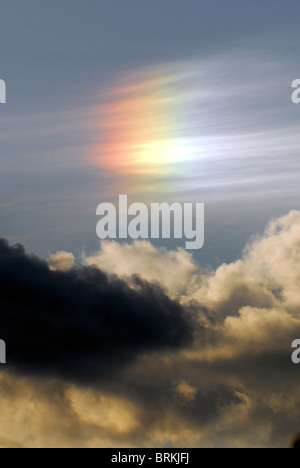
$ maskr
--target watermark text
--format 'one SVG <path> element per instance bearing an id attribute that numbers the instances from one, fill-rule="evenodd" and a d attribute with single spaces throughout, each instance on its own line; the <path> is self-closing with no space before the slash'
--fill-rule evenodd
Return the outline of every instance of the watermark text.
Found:
<path id="1" fill-rule="evenodd" d="M 6 364 L 6 345 L 5 341 L 1 340 L 0 341 L 0 364 Z"/>
<path id="2" fill-rule="evenodd" d="M 6 84 L 4 80 L 0 79 L 0 104 L 5 104 L 6 102 Z"/>
<path id="3" fill-rule="evenodd" d="M 101 217 L 96 228 L 97 235 L 101 240 L 110 239 L 161 239 L 186 239 L 185 248 L 189 250 L 201 249 L 204 244 L 204 203 L 174 203 L 170 204 L 166 203 L 151 203 L 150 210 L 145 203 L 134 203 L 128 206 L 128 199 L 127 195 L 120 195 L 118 215 L 115 205 L 111 203 L 102 203 L 97 207 L 96 214 Z"/>
<path id="4" fill-rule="evenodd" d="M 295 79 L 292 83 L 292 87 L 294 90 L 291 97 L 293 103 L 295 104 L 299 104 L 300 102 L 300 79 Z"/>

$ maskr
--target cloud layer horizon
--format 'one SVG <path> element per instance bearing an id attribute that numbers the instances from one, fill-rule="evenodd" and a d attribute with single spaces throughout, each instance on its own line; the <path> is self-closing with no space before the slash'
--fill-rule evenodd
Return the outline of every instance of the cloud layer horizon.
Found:
<path id="1" fill-rule="evenodd" d="M 202 270 L 193 260 L 192 256 L 184 250 L 170 251 L 158 249 L 146 241 L 124 244 L 103 241 L 100 251 L 91 256 L 83 256 L 81 265 L 75 265 L 73 254 L 66 252 L 59 252 L 49 257 L 47 262 L 34 255 L 28 256 L 21 246 L 10 247 L 5 240 L 0 241 L 1 336 L 7 343 L 7 367 L 2 366 L 0 378 L 1 446 L 49 447 L 134 446 L 146 447 L 257 446 L 287 446 L 292 435 L 299 431 L 299 370 L 291 361 L 291 342 L 300 336 L 300 292 L 299 288 L 300 236 L 300 212 L 292 211 L 288 215 L 271 221 L 262 236 L 255 236 L 246 247 L 241 259 L 231 264 L 224 264 L 214 271 Z M 25 422 L 30 417 L 31 425 Z"/>

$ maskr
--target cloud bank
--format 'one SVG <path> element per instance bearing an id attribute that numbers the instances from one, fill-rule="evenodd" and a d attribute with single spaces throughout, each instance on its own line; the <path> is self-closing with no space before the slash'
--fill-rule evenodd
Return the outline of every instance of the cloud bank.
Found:
<path id="1" fill-rule="evenodd" d="M 0 426 L 1 443 L 20 446 L 129 447 L 276 447 L 287 446 L 295 433 L 299 432 L 300 406 L 299 388 L 300 380 L 299 368 L 291 363 L 291 342 L 300 336 L 300 318 L 299 314 L 300 212 L 292 211 L 286 216 L 271 221 L 263 235 L 254 237 L 246 247 L 241 259 L 233 263 L 221 265 L 216 271 L 202 271 L 183 249 L 172 252 L 155 248 L 146 242 L 138 242 L 128 245 L 105 242 L 94 256 L 83 257 L 82 266 L 73 267 L 68 271 L 56 271 L 38 258 L 27 256 L 21 247 L 10 247 L 2 240 L 0 248 L 1 319 L 11 355 L 11 363 L 2 371 L 0 385 L 2 422 Z M 66 258 L 65 253 L 58 253 L 55 258 L 59 266 L 59 257 Z M 34 349 L 39 350 L 38 359 L 34 355 Z M 30 425 L 23 425 L 26 419 L 30 420 Z"/>
<path id="2" fill-rule="evenodd" d="M 53 271 L 45 262 L 34 256 L 27 256 L 22 246 L 10 247 L 4 239 L 0 243 L 0 294 L 1 328 L 2 337 L 10 348 L 8 368 L 28 370 L 38 374 L 63 377 L 78 380 L 98 380 L 115 371 L 145 352 L 176 348 L 191 341 L 192 337 L 191 325 L 183 307 L 177 302 L 168 298 L 158 286 L 150 284 L 136 277 L 134 289 L 121 280 L 92 267 L 78 267 L 66 272 L 62 271 Z M 58 257 L 67 258 L 66 254 L 62 253 L 54 257 L 57 265 L 61 268 L 62 264 Z M 53 256 L 49 261 L 53 268 Z"/>

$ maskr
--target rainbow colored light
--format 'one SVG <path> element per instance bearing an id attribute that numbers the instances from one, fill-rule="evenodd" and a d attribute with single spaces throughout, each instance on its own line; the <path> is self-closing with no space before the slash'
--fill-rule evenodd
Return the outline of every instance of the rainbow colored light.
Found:
<path id="1" fill-rule="evenodd" d="M 176 90 L 176 84 L 178 76 L 165 73 L 157 69 L 152 69 L 127 75 L 122 81 L 105 96 L 106 102 L 100 107 L 100 118 L 96 125 L 99 130 L 97 140 L 90 153 L 90 158 L 93 163 L 114 173 L 126 175 L 135 174 L 150 176 L 175 173 L 180 170 L 181 162 L 188 160 L 193 150 L 191 140 L 185 135 L 184 120 L 185 104 L 181 93 Z"/>

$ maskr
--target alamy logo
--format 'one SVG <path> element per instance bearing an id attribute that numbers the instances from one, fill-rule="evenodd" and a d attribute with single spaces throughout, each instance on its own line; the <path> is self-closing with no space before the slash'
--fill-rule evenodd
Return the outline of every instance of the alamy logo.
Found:
<path id="1" fill-rule="evenodd" d="M 300 79 L 295 79 L 292 84 L 292 88 L 296 88 L 295 89 L 292 94 L 292 102 L 295 104 L 299 104 L 300 102 Z"/>
<path id="2" fill-rule="evenodd" d="M 296 350 L 292 353 L 292 362 L 295 364 L 299 364 L 300 362 L 300 339 L 295 339 L 292 344 L 292 348 Z"/>
<path id="3" fill-rule="evenodd" d="M 204 244 L 204 203 L 196 203 L 194 208 L 193 203 L 175 203 L 171 204 L 165 203 L 152 203 L 149 211 L 147 206 L 143 203 L 134 203 L 128 206 L 128 199 L 127 195 L 119 195 L 119 210 L 118 217 L 116 207 L 111 203 L 102 203 L 97 208 L 96 214 L 101 217 L 96 229 L 97 235 L 101 240 L 108 239 L 127 239 L 128 237 L 132 239 L 169 239 L 173 237 L 176 239 L 186 239 L 185 248 L 193 250 L 202 248 Z"/>
<path id="4" fill-rule="evenodd" d="M 5 341 L 1 340 L 0 341 L 0 363 L 2 364 L 6 364 L 6 345 Z"/>
<path id="5" fill-rule="evenodd" d="M 5 104 L 6 102 L 6 85 L 5 81 L 0 79 L 0 104 Z"/>

